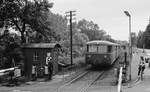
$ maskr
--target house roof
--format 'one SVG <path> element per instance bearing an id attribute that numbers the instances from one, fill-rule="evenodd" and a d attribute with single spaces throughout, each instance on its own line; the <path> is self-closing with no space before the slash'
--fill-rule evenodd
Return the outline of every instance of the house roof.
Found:
<path id="1" fill-rule="evenodd" d="M 22 47 L 25 48 L 52 48 L 59 47 L 60 49 L 61 45 L 57 43 L 29 43 L 31 44 L 26 44 Z"/>

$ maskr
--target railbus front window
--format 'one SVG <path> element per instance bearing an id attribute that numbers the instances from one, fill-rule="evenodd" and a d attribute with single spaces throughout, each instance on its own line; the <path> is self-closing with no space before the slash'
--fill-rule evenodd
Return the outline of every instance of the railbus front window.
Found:
<path id="1" fill-rule="evenodd" d="M 124 51 L 126 48 L 126 46 L 123 46 Z"/>
<path id="2" fill-rule="evenodd" d="M 95 45 L 89 45 L 88 48 L 88 52 L 97 52 L 97 46 Z"/>

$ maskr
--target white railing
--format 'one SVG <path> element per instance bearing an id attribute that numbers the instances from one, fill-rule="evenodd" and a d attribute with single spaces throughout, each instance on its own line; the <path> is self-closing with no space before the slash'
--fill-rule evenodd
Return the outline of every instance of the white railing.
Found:
<path id="1" fill-rule="evenodd" d="M 19 67 L 11 67 L 13 68 L 4 69 L 0 70 L 0 76 L 2 76 L 6 74 L 7 72 L 15 70 L 15 69 Z"/>
<path id="2" fill-rule="evenodd" d="M 122 92 L 122 75 L 123 67 L 120 67 L 119 77 L 118 82 L 118 91 L 116 92 Z"/>

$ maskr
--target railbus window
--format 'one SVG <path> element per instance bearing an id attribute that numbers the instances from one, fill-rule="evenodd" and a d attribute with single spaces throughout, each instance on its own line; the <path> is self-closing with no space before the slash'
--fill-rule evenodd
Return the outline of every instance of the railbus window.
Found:
<path id="1" fill-rule="evenodd" d="M 126 46 L 123 46 L 124 51 L 126 48 Z"/>
<path id="2" fill-rule="evenodd" d="M 97 52 L 97 46 L 95 45 L 88 45 L 88 52 Z"/>
<path id="3" fill-rule="evenodd" d="M 116 46 L 112 46 L 112 52 L 114 52 L 116 48 L 114 47 Z"/>
<path id="4" fill-rule="evenodd" d="M 112 52 L 112 46 L 108 46 L 107 52 L 110 53 Z"/>
<path id="5" fill-rule="evenodd" d="M 103 45 L 99 45 L 98 48 L 98 53 L 107 53 L 107 46 Z"/>

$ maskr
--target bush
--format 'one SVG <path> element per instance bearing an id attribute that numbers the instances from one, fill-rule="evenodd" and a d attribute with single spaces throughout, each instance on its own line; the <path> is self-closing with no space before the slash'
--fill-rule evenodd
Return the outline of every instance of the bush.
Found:
<path id="1" fill-rule="evenodd" d="M 70 57 L 68 56 L 59 56 L 58 58 L 58 62 L 65 64 L 70 64 Z"/>

